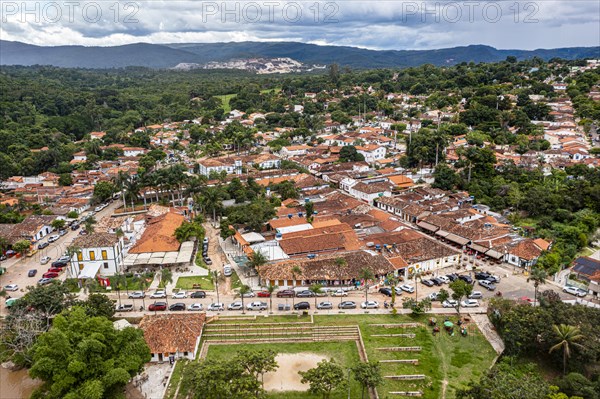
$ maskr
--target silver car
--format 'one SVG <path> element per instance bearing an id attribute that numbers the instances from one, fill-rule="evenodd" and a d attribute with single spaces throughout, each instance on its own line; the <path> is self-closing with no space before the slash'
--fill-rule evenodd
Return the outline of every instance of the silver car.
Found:
<path id="1" fill-rule="evenodd" d="M 227 308 L 229 310 L 242 310 L 243 308 L 242 302 L 241 301 L 237 301 L 228 305 Z M 210 306 L 209 309 L 210 311 Z"/>
<path id="2" fill-rule="evenodd" d="M 330 302 L 324 301 L 326 302 L 321 302 L 317 305 L 317 309 L 323 310 L 328 309 L 333 309 L 333 304 Z"/>
<path id="3" fill-rule="evenodd" d="M 207 310 L 210 311 L 224 311 L 224 304 L 222 303 L 213 303 L 209 305 Z"/>

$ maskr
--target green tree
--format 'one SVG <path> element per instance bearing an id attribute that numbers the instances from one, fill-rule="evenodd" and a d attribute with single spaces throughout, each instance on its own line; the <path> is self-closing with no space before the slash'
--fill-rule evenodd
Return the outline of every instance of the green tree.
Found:
<path id="1" fill-rule="evenodd" d="M 243 315 L 245 313 L 245 309 L 244 300 L 245 296 L 251 292 L 252 292 L 252 289 L 247 285 L 242 285 L 239 289 L 237 294 L 235 295 L 238 296 L 241 298 L 242 306 L 242 311 Z"/>
<path id="2" fill-rule="evenodd" d="M 547 276 L 547 272 L 543 269 L 538 267 L 531 268 L 530 274 L 527 279 L 528 282 L 533 280 L 534 284 L 534 301 L 538 301 L 538 289 L 539 285 L 545 284 Z"/>
<path id="3" fill-rule="evenodd" d="M 70 174 L 68 173 L 64 173 L 59 176 L 59 180 L 58 182 L 60 186 L 69 186 L 73 184 L 73 180 Z"/>
<path id="4" fill-rule="evenodd" d="M 258 273 L 260 268 L 261 267 L 268 263 L 268 258 L 260 251 L 253 251 L 249 259 L 248 266 L 252 268 Z"/>
<path id="5" fill-rule="evenodd" d="M 456 185 L 460 182 L 460 178 L 454 171 L 452 168 L 445 164 L 438 164 L 435 169 L 434 174 L 435 181 L 432 185 L 432 187 L 441 189 L 446 190 L 450 190 L 454 189 Z"/>
<path id="6" fill-rule="evenodd" d="M 315 304 L 315 309 L 317 306 L 317 295 L 322 292 L 323 285 L 322 287 L 322 285 L 317 283 L 318 284 L 313 284 L 309 287 L 309 291 L 310 291 L 314 294 Z"/>
<path id="7" fill-rule="evenodd" d="M 457 301 L 456 309 L 458 314 L 460 314 L 460 303 L 464 297 L 468 297 L 472 293 L 473 289 L 473 285 L 467 283 L 460 279 L 455 280 L 455 281 L 450 283 L 449 287 L 452 291 L 452 298 Z"/>
<path id="8" fill-rule="evenodd" d="M 115 311 L 115 307 L 114 303 L 110 298 L 103 294 L 93 293 L 88 296 L 87 300 L 80 302 L 79 305 L 85 309 L 87 315 L 91 317 L 101 316 L 103 317 L 110 318 L 114 315 Z"/>
<path id="9" fill-rule="evenodd" d="M 260 379 L 262 389 L 264 390 L 264 374 L 275 371 L 279 367 L 275 359 L 277 354 L 275 351 L 267 349 L 268 350 L 249 351 L 251 350 L 239 350 L 234 360 L 240 363 L 247 373 L 251 375 L 256 379 Z M 259 397 L 259 391 L 256 392 L 256 397 Z"/>
<path id="10" fill-rule="evenodd" d="M 162 288 L 166 288 L 167 283 L 168 284 L 173 283 L 173 276 L 172 272 L 169 268 L 165 267 L 160 270 L 160 281 L 159 286 Z"/>
<path id="11" fill-rule="evenodd" d="M 33 363 L 29 373 L 32 377 L 41 379 L 47 383 L 40 389 L 50 398 L 74 399 L 79 398 L 109 398 L 118 395 L 131 378 L 142 370 L 144 364 L 150 360 L 150 351 L 144 340 L 142 330 L 129 327 L 119 331 L 113 327 L 112 321 L 104 317 L 91 317 L 79 306 L 56 316 L 51 329 L 40 336 L 33 348 Z"/>
<path id="12" fill-rule="evenodd" d="M 31 247 L 31 242 L 28 240 L 20 240 L 16 242 L 15 242 L 12 247 L 14 251 L 20 254 L 23 256 L 28 253 Z"/>
<path id="13" fill-rule="evenodd" d="M 205 230 L 201 224 L 194 222 L 190 222 L 184 221 L 175 231 L 175 236 L 177 240 L 181 243 L 187 241 L 189 241 L 192 237 L 196 237 L 200 242 L 205 234 Z"/>
<path id="14" fill-rule="evenodd" d="M 317 367 L 304 372 L 300 371 L 298 372 L 302 377 L 301 382 L 310 386 L 308 391 L 313 394 L 321 395 L 323 399 L 329 399 L 332 392 L 345 386 L 345 378 L 343 368 L 333 360 L 324 360 L 318 363 Z"/>
<path id="15" fill-rule="evenodd" d="M 364 397 L 365 390 L 374 389 L 383 382 L 383 379 L 379 362 L 373 362 L 365 363 L 361 362 L 352 368 L 352 370 L 354 379 L 361 384 L 362 389 L 361 392 L 361 399 L 365 398 Z"/>
<path id="16" fill-rule="evenodd" d="M 307 222 L 310 223 L 313 221 L 314 217 L 314 204 L 312 201 L 309 201 L 305 202 L 304 206 L 306 217 Z"/>
<path id="17" fill-rule="evenodd" d="M 297 277 L 302 275 L 302 270 L 298 265 L 294 265 L 292 268 L 291 272 L 293 279 L 292 289 L 293 289 L 296 283 L 296 281 Z M 294 306 L 295 302 L 295 294 L 292 298 L 292 306 Z"/>
<path id="18" fill-rule="evenodd" d="M 61 219 L 56 219 L 52 221 L 51 226 L 52 227 L 56 230 L 63 230 L 66 224 L 65 220 Z"/>
<path id="19" fill-rule="evenodd" d="M 365 288 L 365 301 L 368 301 L 368 295 L 369 281 L 374 279 L 376 277 L 375 276 L 371 269 L 367 268 L 368 267 L 364 267 L 360 270 L 359 275 L 359 279 L 364 280 Z"/>
<path id="20" fill-rule="evenodd" d="M 559 325 L 553 325 L 553 329 L 555 334 L 557 343 L 550 348 L 549 351 L 551 353 L 557 350 L 562 350 L 563 354 L 563 375 L 566 375 L 567 363 L 568 358 L 571 356 L 571 350 L 573 347 L 578 348 L 583 348 L 583 346 L 577 342 L 583 339 L 584 337 L 578 328 L 570 325 L 561 324 Z"/>
<path id="21" fill-rule="evenodd" d="M 277 285 L 269 284 L 268 285 L 266 288 L 267 292 L 269 292 L 269 297 L 270 307 L 271 313 L 273 309 L 272 304 L 272 300 L 274 292 L 278 289 L 278 287 Z"/>
<path id="22" fill-rule="evenodd" d="M 67 218 L 72 219 L 77 219 L 79 215 L 78 214 L 76 211 L 71 211 L 67 214 Z"/>
<path id="23" fill-rule="evenodd" d="M 446 289 L 442 288 L 438 293 L 437 296 L 437 300 L 442 303 L 443 302 L 447 300 L 450 296 L 450 294 Z"/>
<path id="24" fill-rule="evenodd" d="M 93 197 L 95 202 L 104 202 L 111 198 L 112 198 L 113 194 L 118 191 L 116 186 L 112 183 L 108 181 L 99 181 L 94 187 Z"/>
<path id="25" fill-rule="evenodd" d="M 229 360 L 205 360 L 199 363 L 194 367 L 190 367 L 186 369 L 192 388 L 193 398 L 198 399 L 248 398 L 258 398 L 262 393 L 261 384 L 254 375 L 250 374 L 242 361 L 237 356 L 233 359 Z"/>
<path id="26" fill-rule="evenodd" d="M 340 151 L 340 159 L 339 157 L 340 162 L 355 162 L 364 161 L 365 159 L 363 155 L 357 152 L 356 147 L 351 145 L 349 146 L 344 146 Z"/>

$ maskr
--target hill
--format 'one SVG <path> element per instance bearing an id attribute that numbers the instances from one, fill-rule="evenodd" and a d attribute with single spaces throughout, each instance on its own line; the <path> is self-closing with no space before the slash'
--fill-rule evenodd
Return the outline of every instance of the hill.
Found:
<path id="1" fill-rule="evenodd" d="M 436 65 L 450 65 L 462 62 L 491 62 L 500 61 L 511 55 L 521 59 L 539 57 L 545 60 L 557 57 L 566 59 L 587 58 L 600 58 L 600 47 L 582 47 L 530 50 L 499 50 L 489 46 L 475 45 L 432 50 L 372 50 L 353 47 L 337 46 L 323 46 L 294 42 L 244 42 L 210 43 L 156 44 L 139 43 L 121 46 L 105 47 L 66 46 L 44 47 L 17 42 L 0 41 L 0 65 L 51 65 L 61 67 L 102 68 L 121 68 L 131 66 L 143 66 L 151 68 L 170 68 L 182 63 L 193 63 L 202 64 L 213 61 L 225 61 L 233 59 L 288 57 L 309 65 L 318 64 L 322 65 L 334 63 L 358 69 L 367 68 L 403 67 L 417 66 L 428 63 Z"/>

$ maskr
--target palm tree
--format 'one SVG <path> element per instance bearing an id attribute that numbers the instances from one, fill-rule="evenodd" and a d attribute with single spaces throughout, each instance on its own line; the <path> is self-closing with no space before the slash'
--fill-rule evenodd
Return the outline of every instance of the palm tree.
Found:
<path id="1" fill-rule="evenodd" d="M 365 302 L 368 301 L 368 280 L 372 280 L 376 277 L 375 276 L 371 269 L 365 267 L 363 268 L 362 268 L 359 274 L 359 278 L 365 281 Z"/>
<path id="2" fill-rule="evenodd" d="M 119 306 L 121 306 L 121 286 L 124 282 L 125 286 L 127 283 L 126 277 L 122 274 L 116 274 L 113 278 L 113 283 L 116 285 L 116 289 L 118 294 Z"/>
<path id="3" fill-rule="evenodd" d="M 268 259 L 262 252 L 258 251 L 253 251 L 250 257 L 248 264 L 250 267 L 254 268 L 258 275 L 259 269 L 260 267 L 264 265 L 268 262 Z M 260 283 L 260 274 L 259 276 L 259 285 Z"/>
<path id="4" fill-rule="evenodd" d="M 220 187 L 208 187 L 199 197 L 198 201 L 205 213 L 208 212 L 212 212 L 213 216 L 213 221 L 216 222 L 216 214 L 218 209 L 219 211 L 222 207 L 222 201 L 221 203 L 223 193 Z"/>
<path id="5" fill-rule="evenodd" d="M 96 219 L 92 216 L 89 216 L 85 219 L 84 224 L 84 229 L 86 232 L 86 233 L 90 234 L 94 232 L 94 228 L 93 226 L 97 223 Z"/>
<path id="6" fill-rule="evenodd" d="M 576 342 L 580 340 L 584 337 L 580 332 L 579 328 L 569 325 L 561 324 L 559 325 L 553 325 L 554 332 L 558 339 L 556 344 L 550 348 L 549 353 L 551 353 L 556 350 L 562 349 L 563 353 L 563 375 L 567 374 L 566 373 L 566 368 L 567 360 L 570 356 L 572 346 L 582 348 L 584 346 Z"/>
<path id="7" fill-rule="evenodd" d="M 166 289 L 166 285 L 170 283 L 173 283 L 172 271 L 168 268 L 162 268 L 160 272 L 160 285 L 164 288 Z"/>
<path id="8" fill-rule="evenodd" d="M 534 282 L 534 305 L 537 300 L 538 294 L 538 286 L 545 283 L 548 276 L 547 272 L 543 269 L 539 267 L 534 267 L 536 268 L 532 268 L 531 272 L 527 280 L 527 282 L 532 281 Z"/>
<path id="9" fill-rule="evenodd" d="M 219 273 L 219 272 L 215 270 L 211 272 L 215 286 L 216 293 L 217 299 L 217 303 L 219 303 L 219 282 L 225 280 L 225 276 L 224 275 Z"/>
<path id="10" fill-rule="evenodd" d="M 315 296 L 315 309 L 317 306 L 317 294 L 319 294 L 322 290 L 323 285 L 316 283 L 316 284 L 312 284 L 309 288 L 309 289 Z"/>
<path id="11" fill-rule="evenodd" d="M 278 288 L 278 286 L 277 285 L 269 284 L 266 288 L 266 289 L 269 293 L 270 309 L 272 313 L 272 298 L 273 294 Z"/>
<path id="12" fill-rule="evenodd" d="M 296 279 L 298 275 L 302 275 L 302 269 L 297 265 L 296 265 L 292 268 L 291 272 L 293 277 L 292 290 L 293 292 Z M 294 291 L 294 295 L 292 298 L 292 302 L 293 300 L 292 306 L 296 305 L 295 304 L 295 293 Z"/>
<path id="13" fill-rule="evenodd" d="M 135 211 L 135 204 L 140 194 L 140 187 L 137 181 L 132 178 L 130 178 L 125 181 L 124 189 L 125 191 L 125 198 L 131 203 L 132 211 Z"/>
<path id="14" fill-rule="evenodd" d="M 235 295 L 237 296 L 239 295 L 241 299 L 242 305 L 242 313 L 245 314 L 244 296 L 247 294 L 248 294 L 253 291 L 252 290 L 248 285 L 242 285 L 239 289 L 237 294 Z"/>

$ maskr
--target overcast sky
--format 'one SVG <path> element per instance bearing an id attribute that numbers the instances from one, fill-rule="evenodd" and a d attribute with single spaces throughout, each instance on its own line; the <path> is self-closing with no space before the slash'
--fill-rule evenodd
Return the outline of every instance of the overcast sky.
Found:
<path id="1" fill-rule="evenodd" d="M 345 45 L 376 49 L 431 49 L 473 44 L 486 44 L 502 49 L 529 49 L 600 45 L 600 0 L 489 1 L 485 0 L 465 1 L 387 1 L 383 0 L 293 1 L 266 0 L 248 1 L 199 1 L 157 0 L 132 2 L 112 0 L 80 1 L 76 0 L 52 1 L 20 1 L 1 0 L 0 38 L 40 45 L 93 45 L 106 46 L 140 42 L 161 43 L 250 41 L 296 41 L 319 44 Z"/>

